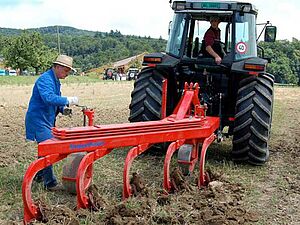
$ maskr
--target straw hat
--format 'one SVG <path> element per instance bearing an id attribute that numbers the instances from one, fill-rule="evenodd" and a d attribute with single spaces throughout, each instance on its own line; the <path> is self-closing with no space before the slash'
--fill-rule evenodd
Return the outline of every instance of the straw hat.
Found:
<path id="1" fill-rule="evenodd" d="M 56 60 L 57 61 L 53 62 L 53 64 L 57 64 L 62 66 L 67 67 L 74 71 L 76 71 L 72 66 L 73 62 L 73 58 L 66 55 L 59 55 Z"/>

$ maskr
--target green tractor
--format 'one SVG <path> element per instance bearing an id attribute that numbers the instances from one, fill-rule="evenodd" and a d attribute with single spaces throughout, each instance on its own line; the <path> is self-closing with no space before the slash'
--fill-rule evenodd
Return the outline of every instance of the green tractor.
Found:
<path id="1" fill-rule="evenodd" d="M 244 162 L 256 165 L 262 165 L 269 159 L 269 152 L 268 145 L 271 127 L 273 106 L 274 84 L 274 76 L 266 72 L 266 67 L 270 59 L 264 57 L 264 49 L 257 45 L 258 40 L 264 31 L 264 41 L 274 42 L 276 37 L 276 27 L 267 22 L 257 36 L 256 25 L 257 10 L 253 4 L 243 2 L 186 0 L 170 2 L 174 11 L 174 18 L 169 27 L 169 37 L 165 53 L 154 53 L 145 55 L 143 63 L 144 67 L 138 76 L 131 94 L 130 114 L 129 121 L 134 122 L 159 120 L 172 113 L 182 94 L 185 82 L 199 83 L 202 102 L 208 106 L 207 115 L 220 117 L 221 125 L 216 134 L 221 141 L 222 135 L 233 136 L 232 159 L 237 162 Z M 203 54 L 203 37 L 205 32 L 210 26 L 211 17 L 217 17 L 219 21 L 219 28 L 221 32 L 221 40 L 218 40 L 220 48 L 224 54 L 221 63 L 216 63 L 215 58 Z"/>

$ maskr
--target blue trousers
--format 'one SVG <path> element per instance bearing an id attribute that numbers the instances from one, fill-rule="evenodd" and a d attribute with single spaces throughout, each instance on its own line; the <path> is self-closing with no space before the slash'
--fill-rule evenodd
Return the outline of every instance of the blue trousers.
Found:
<path id="1" fill-rule="evenodd" d="M 53 167 L 52 165 L 49 166 L 43 169 L 36 174 L 36 178 L 39 179 L 43 179 L 45 189 L 46 188 L 50 188 L 56 186 L 58 183 L 56 178 L 54 174 Z M 50 137 L 47 137 L 47 135 L 44 137 L 38 137 L 37 139 L 37 143 L 39 143 L 50 138 L 51 138 L 52 134 L 50 133 L 48 136 Z"/>
<path id="2" fill-rule="evenodd" d="M 36 180 L 43 180 L 45 188 L 50 188 L 56 186 L 58 182 L 57 181 L 56 177 L 55 177 L 52 165 L 50 165 L 37 173 L 35 177 Z M 37 132 L 36 130 L 35 136 L 33 140 L 31 138 L 27 139 L 31 141 L 36 141 L 38 144 L 43 141 L 44 141 L 53 137 L 50 129 L 46 128 L 48 129 L 44 129 L 41 133 L 41 131 Z M 25 120 L 26 128 L 27 130 L 27 115 L 26 117 L 26 122 Z"/>
<path id="3" fill-rule="evenodd" d="M 58 182 L 54 174 L 53 167 L 54 166 L 50 165 L 37 173 L 36 176 L 37 179 L 43 179 L 44 184 L 45 188 L 50 188 L 56 186 Z"/>

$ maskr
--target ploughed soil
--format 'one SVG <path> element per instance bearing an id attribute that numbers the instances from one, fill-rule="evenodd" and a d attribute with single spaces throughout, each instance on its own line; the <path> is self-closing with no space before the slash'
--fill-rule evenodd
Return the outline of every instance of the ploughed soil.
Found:
<path id="1" fill-rule="evenodd" d="M 133 163 L 130 183 L 135 196 L 122 202 L 122 180 L 124 161 L 129 148 L 117 149 L 94 164 L 94 174 L 93 183 L 86 192 L 91 206 L 89 210 L 76 210 L 76 196 L 63 192 L 54 193 L 45 191 L 41 184 L 33 183 L 32 191 L 34 200 L 40 212 L 38 220 L 32 224 L 209 224 L 213 225 L 232 224 L 300 224 L 300 162 L 300 88 L 282 88 L 276 87 L 272 133 L 270 144 L 270 160 L 263 167 L 256 167 L 245 165 L 235 165 L 230 158 L 230 145 L 231 139 L 226 139 L 222 144 L 213 144 L 207 156 L 207 167 L 211 180 L 207 187 L 198 188 L 196 184 L 199 170 L 196 165 L 195 173 L 187 177 L 183 176 L 176 164 L 176 155 L 171 165 L 172 169 L 171 180 L 174 187 L 172 193 L 168 194 L 162 188 L 163 166 L 164 156 L 143 155 L 137 158 Z M 0 218 L 0 224 L 22 224 L 23 210 L 21 188 L 23 176 L 28 166 L 37 157 L 37 147 L 35 143 L 25 141 L 24 119 L 31 92 L 32 86 L 2 86 L 0 90 Z M 80 104 L 93 108 L 95 112 L 95 124 L 105 124 L 126 123 L 129 114 L 130 94 L 133 87 L 133 82 L 107 82 L 91 84 L 63 84 L 62 93 L 66 96 L 79 96 Z M 82 126 L 83 120 L 81 109 L 73 106 L 73 117 L 57 116 L 57 127 L 67 127 Z M 55 172 L 60 179 L 63 163 L 55 164 Z"/>

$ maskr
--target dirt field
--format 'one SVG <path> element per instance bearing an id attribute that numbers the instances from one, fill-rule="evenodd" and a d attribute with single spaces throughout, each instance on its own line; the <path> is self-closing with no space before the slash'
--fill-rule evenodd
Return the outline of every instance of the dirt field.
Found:
<path id="1" fill-rule="evenodd" d="M 275 91 L 275 101 L 271 140 L 270 145 L 271 155 L 270 160 L 264 167 L 255 167 L 244 165 L 234 165 L 230 159 L 230 138 L 219 144 L 214 144 L 210 147 L 207 159 L 207 166 L 211 171 L 214 182 L 207 188 L 199 190 L 195 186 L 198 170 L 188 179 L 188 183 L 183 190 L 167 196 L 162 193 L 163 157 L 145 155 L 134 161 L 132 171 L 141 175 L 145 185 L 144 195 L 132 198 L 126 202 L 121 202 L 123 165 L 128 149 L 117 149 L 94 164 L 94 187 L 92 191 L 96 191 L 97 211 L 93 212 L 86 210 L 75 211 L 76 197 L 66 193 L 50 193 L 43 190 L 42 185 L 33 183 L 33 196 L 35 200 L 42 202 L 44 213 L 44 219 L 49 224 L 224 224 L 300 224 L 300 164 L 299 160 L 300 150 L 300 88 L 281 88 L 277 87 Z M 32 86 L 1 86 L 0 95 L 0 224 L 21 224 L 23 214 L 21 190 L 22 178 L 30 162 L 35 159 L 37 150 L 34 143 L 24 142 L 24 118 L 31 92 Z M 65 84 L 62 89 L 63 95 L 70 96 L 78 96 L 82 105 L 86 105 L 95 109 L 95 124 L 103 124 L 122 123 L 127 122 L 129 112 L 130 94 L 133 87 L 133 82 L 104 82 L 93 84 Z M 81 126 L 83 121 L 80 109 L 75 107 L 71 118 L 59 116 L 56 126 L 63 127 Z M 60 177 L 63 161 L 54 166 L 56 173 Z"/>

